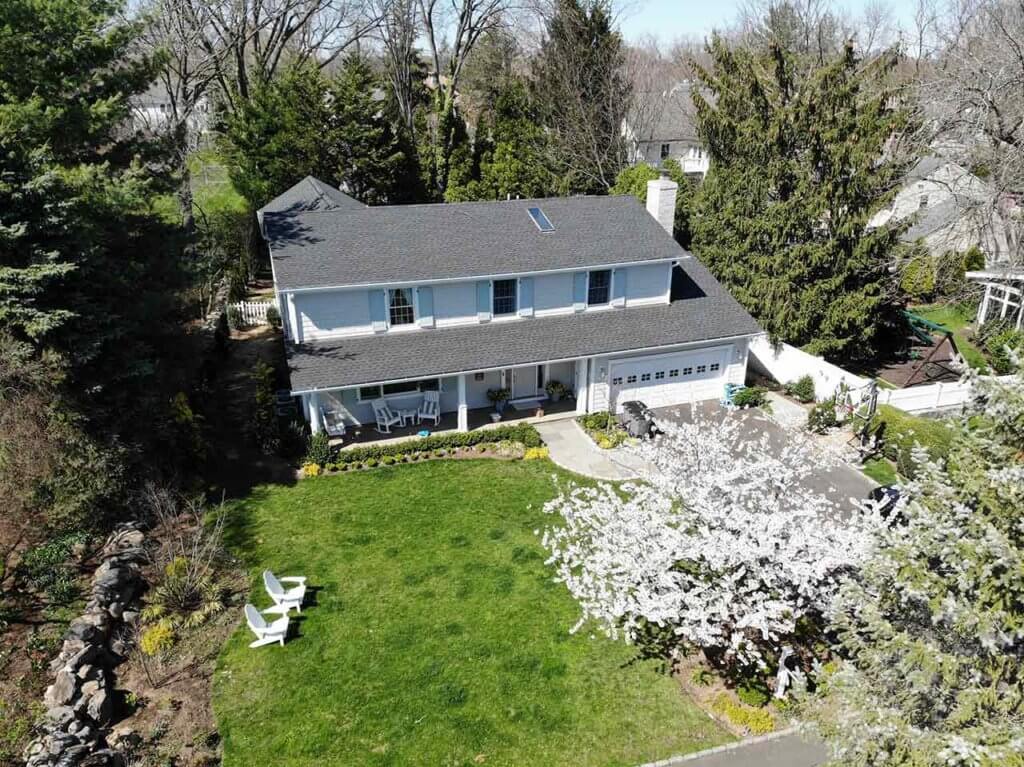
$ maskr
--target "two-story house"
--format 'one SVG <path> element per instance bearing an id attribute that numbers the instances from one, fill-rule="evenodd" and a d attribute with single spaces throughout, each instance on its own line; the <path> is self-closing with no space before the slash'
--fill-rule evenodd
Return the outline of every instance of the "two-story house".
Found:
<path id="1" fill-rule="evenodd" d="M 457 413 L 458 428 L 467 430 L 469 409 L 488 407 L 487 390 L 509 388 L 513 403 L 545 400 L 545 383 L 556 379 L 571 391 L 577 413 L 613 409 L 633 398 L 658 407 L 721 397 L 725 382 L 744 382 L 749 337 L 761 332 L 753 319 L 671 235 L 676 184 L 664 178 L 649 183 L 647 208 L 630 196 L 583 197 L 448 204 L 366 207 L 316 179 L 307 178 L 259 211 L 260 224 L 269 248 L 277 297 L 282 314 L 293 393 L 301 398 L 312 429 L 320 429 L 323 410 L 339 411 L 349 423 L 374 424 L 371 401 L 385 397 L 393 409 L 415 407 L 427 391 L 439 391 L 442 412 Z"/>
<path id="2" fill-rule="evenodd" d="M 664 93 L 648 94 L 641 96 L 645 101 L 644 119 L 627 120 L 623 127 L 623 133 L 630 148 L 630 163 L 635 164 L 644 163 L 657 167 L 669 158 L 678 161 L 683 172 L 692 180 L 699 183 L 706 175 L 710 165 L 710 156 L 699 137 L 696 125 L 696 109 L 692 100 L 690 83 L 685 81 L 677 84 Z"/>

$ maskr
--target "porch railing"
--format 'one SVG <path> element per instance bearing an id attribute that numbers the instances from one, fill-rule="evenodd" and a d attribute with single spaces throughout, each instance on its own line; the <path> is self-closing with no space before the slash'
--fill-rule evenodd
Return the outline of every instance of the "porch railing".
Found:
<path id="1" fill-rule="evenodd" d="M 253 326 L 267 323 L 267 311 L 276 305 L 274 301 L 242 301 L 229 304 L 228 309 L 229 319 L 241 326 Z"/>

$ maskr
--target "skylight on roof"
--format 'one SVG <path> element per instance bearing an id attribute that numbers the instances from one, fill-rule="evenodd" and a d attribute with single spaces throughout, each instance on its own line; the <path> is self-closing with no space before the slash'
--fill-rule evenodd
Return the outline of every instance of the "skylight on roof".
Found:
<path id="1" fill-rule="evenodd" d="M 540 207 L 529 207 L 528 212 L 533 221 L 541 232 L 552 232 L 556 230 Z"/>

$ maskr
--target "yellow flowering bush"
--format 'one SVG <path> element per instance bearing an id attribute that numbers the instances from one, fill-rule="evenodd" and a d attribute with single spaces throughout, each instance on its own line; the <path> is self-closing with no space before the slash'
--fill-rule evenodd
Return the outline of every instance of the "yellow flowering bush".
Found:
<path id="1" fill-rule="evenodd" d="M 549 458 L 549 449 L 546 447 L 535 447 L 526 449 L 523 458 L 525 460 L 537 460 Z"/>
<path id="2" fill-rule="evenodd" d="M 308 478 L 317 477 L 321 472 L 321 468 L 319 464 L 315 463 L 305 463 L 302 467 L 302 476 Z"/>
<path id="3" fill-rule="evenodd" d="M 148 656 L 155 656 L 170 649 L 174 644 L 176 638 L 174 630 L 167 621 L 159 621 L 144 630 L 140 639 L 140 647 L 143 653 Z"/>
<path id="4" fill-rule="evenodd" d="M 744 728 L 752 734 L 757 735 L 765 734 L 774 731 L 775 725 L 771 713 L 767 707 L 755 708 L 733 700 L 727 693 L 722 693 L 713 700 L 712 707 L 715 712 L 724 717 L 733 724 Z"/>

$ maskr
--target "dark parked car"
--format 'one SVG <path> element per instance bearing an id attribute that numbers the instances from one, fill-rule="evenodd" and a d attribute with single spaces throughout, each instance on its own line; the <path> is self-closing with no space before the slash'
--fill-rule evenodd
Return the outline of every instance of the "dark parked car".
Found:
<path id="1" fill-rule="evenodd" d="M 631 437 L 639 438 L 653 436 L 656 426 L 653 414 L 643 402 L 634 400 L 623 403 L 621 412 L 618 416 L 619 423 Z"/>

